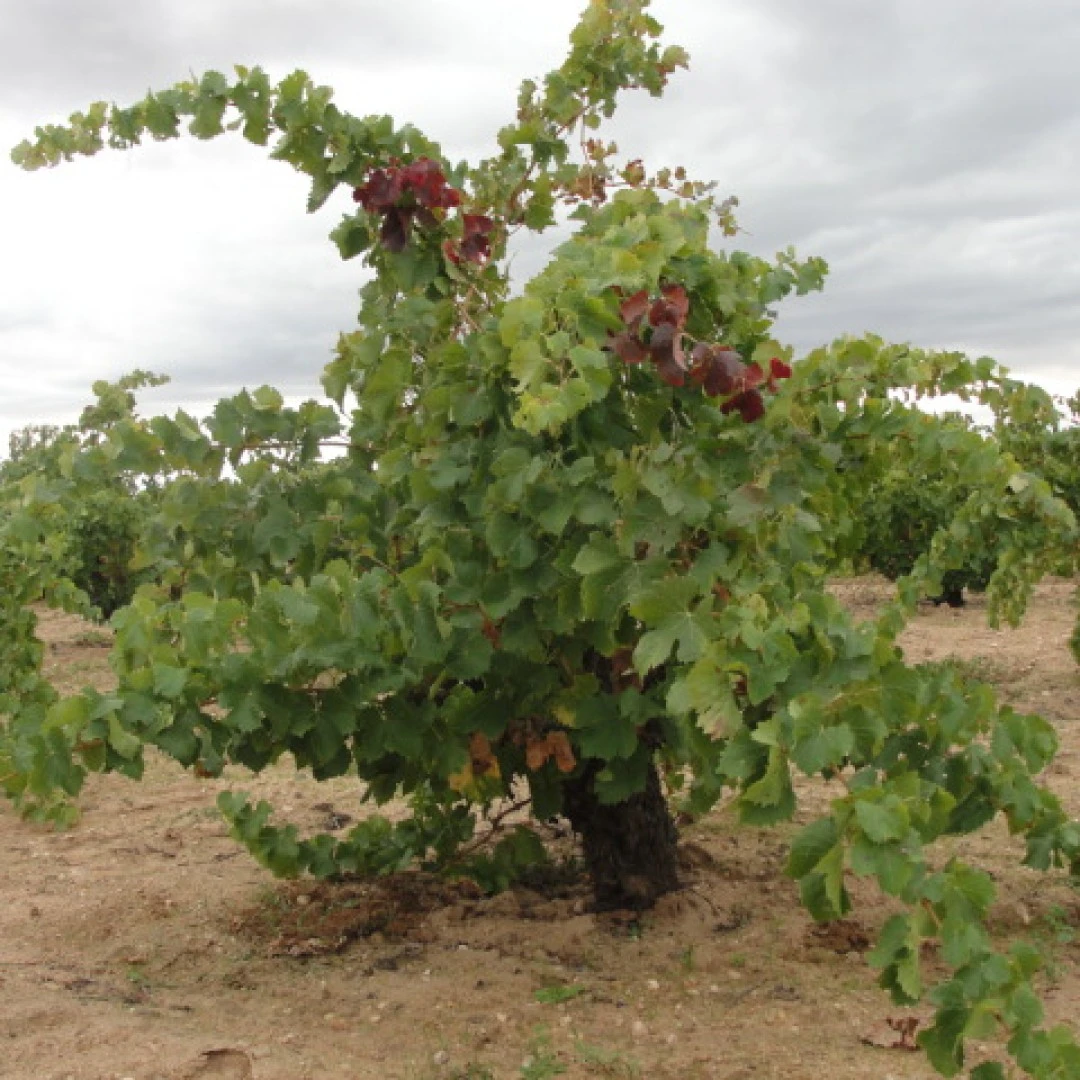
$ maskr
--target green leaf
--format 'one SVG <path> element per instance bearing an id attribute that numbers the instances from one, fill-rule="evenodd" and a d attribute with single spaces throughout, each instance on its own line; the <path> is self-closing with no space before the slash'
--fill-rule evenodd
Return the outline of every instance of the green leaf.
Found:
<path id="1" fill-rule="evenodd" d="M 857 822 L 869 839 L 877 843 L 903 839 L 907 834 L 909 828 L 908 815 L 902 804 L 895 800 L 888 800 L 881 802 L 864 799 L 857 799 L 854 804 L 855 815 Z"/>
<path id="2" fill-rule="evenodd" d="M 161 663 L 152 664 L 153 686 L 155 693 L 168 699 L 176 699 L 181 696 L 188 680 L 188 673 L 186 668 L 173 666 Z"/>
<path id="3" fill-rule="evenodd" d="M 633 653 L 633 662 L 636 671 L 643 676 L 666 662 L 674 648 L 678 645 L 677 658 L 680 662 L 691 662 L 701 657 L 709 644 L 711 628 L 707 613 L 701 610 L 694 612 L 683 612 L 671 615 L 663 619 L 658 626 L 642 635 Z"/>
<path id="4" fill-rule="evenodd" d="M 598 573 L 621 564 L 623 559 L 614 541 L 594 532 L 589 540 L 579 551 L 572 564 L 572 568 L 582 576 Z"/>
<path id="5" fill-rule="evenodd" d="M 118 717 L 113 713 L 109 718 L 109 732 L 108 741 L 111 748 L 122 757 L 131 760 L 138 756 L 142 748 L 142 742 L 137 736 L 127 731 L 122 727 Z"/>
<path id="6" fill-rule="evenodd" d="M 499 513 L 491 518 L 486 529 L 486 539 L 493 555 L 508 562 L 510 566 L 516 569 L 525 569 L 533 565 L 539 554 L 538 546 L 531 533 L 527 522 L 507 514 Z"/>
<path id="7" fill-rule="evenodd" d="M 617 701 L 609 695 L 596 695 L 578 702 L 572 707 L 575 744 L 583 756 L 604 761 L 632 757 L 639 747 L 638 725 L 644 721 L 632 711 L 628 714 L 621 701 Z"/>
<path id="8" fill-rule="evenodd" d="M 346 216 L 338 226 L 331 232 L 330 237 L 337 246 L 342 259 L 347 260 L 351 259 L 366 252 L 372 246 L 372 236 L 366 223 L 360 216 Z"/>
<path id="9" fill-rule="evenodd" d="M 634 754 L 628 758 L 618 758 L 610 760 L 597 774 L 594 781 L 595 792 L 599 801 L 606 805 L 612 805 L 622 802 L 645 789 L 647 773 L 651 763 L 651 754 L 646 746 L 639 744 Z"/>
<path id="10" fill-rule="evenodd" d="M 685 577 L 671 577 L 649 583 L 632 596 L 629 605 L 630 614 L 648 625 L 654 626 L 673 616 L 685 615 L 692 601 L 700 595 L 701 587 L 697 582 Z"/>
<path id="11" fill-rule="evenodd" d="M 257 409 L 265 412 L 280 413 L 284 406 L 284 401 L 280 392 L 274 388 L 263 385 L 252 392 L 251 397 Z"/>
<path id="12" fill-rule="evenodd" d="M 854 751 L 854 738 L 851 728 L 846 724 L 839 724 L 835 726 L 823 728 L 810 736 L 799 740 L 793 748 L 792 755 L 794 762 L 806 773 L 810 775 L 821 772 L 827 768 L 840 766 Z"/>
<path id="13" fill-rule="evenodd" d="M 925 1050 L 932 1065 L 945 1077 L 955 1076 L 963 1066 L 964 1061 L 963 1040 L 964 1032 L 971 1011 L 963 1008 L 939 1009 L 936 1014 L 933 1026 L 920 1032 L 917 1037 L 918 1044 Z"/>
<path id="14" fill-rule="evenodd" d="M 88 700 L 82 696 L 74 696 L 61 699 L 49 706 L 47 720 L 48 728 L 65 730 L 72 735 L 76 735 L 90 719 L 90 708 Z"/>
<path id="15" fill-rule="evenodd" d="M 778 746 L 769 749 L 765 773 L 745 787 L 739 798 L 739 808 L 740 820 L 748 824 L 767 825 L 790 819 L 795 809 L 795 799 L 787 756 Z M 842 867 L 843 851 L 838 849 Z"/>
<path id="16" fill-rule="evenodd" d="M 799 832 L 792 844 L 787 865 L 787 873 L 793 877 L 800 878 L 816 869 L 822 860 L 840 841 L 839 831 L 833 817 L 819 819 Z"/>

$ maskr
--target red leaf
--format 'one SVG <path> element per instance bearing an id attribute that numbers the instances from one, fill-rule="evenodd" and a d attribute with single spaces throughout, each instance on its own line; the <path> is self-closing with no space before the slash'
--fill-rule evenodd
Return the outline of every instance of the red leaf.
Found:
<path id="1" fill-rule="evenodd" d="M 649 313 L 649 323 L 655 327 L 670 324 L 680 329 L 684 326 L 689 306 L 689 301 L 685 289 L 680 285 L 667 285 L 662 288 L 663 297 L 654 301 Z"/>
<path id="2" fill-rule="evenodd" d="M 477 235 L 463 240 L 460 248 L 463 258 L 474 263 L 481 264 L 487 261 L 491 253 L 490 244 L 488 238 L 482 235 Z"/>
<path id="3" fill-rule="evenodd" d="M 392 208 L 386 214 L 380 233 L 380 240 L 384 247 L 395 253 L 401 252 L 407 244 L 407 235 L 412 215 L 412 211 L 406 208 Z"/>
<path id="4" fill-rule="evenodd" d="M 486 215 L 463 214 L 464 237 L 461 246 L 462 257 L 472 262 L 481 263 L 487 260 L 490 256 L 490 233 L 494 226 L 493 220 Z"/>
<path id="5" fill-rule="evenodd" d="M 411 210 L 414 216 L 414 220 L 418 227 L 424 230 L 432 230 L 438 227 L 439 221 L 429 209 L 423 207 L 419 207 Z"/>
<path id="6" fill-rule="evenodd" d="M 461 193 L 448 185 L 441 167 L 431 159 L 422 157 L 403 167 L 393 162 L 389 168 L 372 170 L 365 184 L 354 190 L 353 198 L 371 212 L 385 212 L 401 205 L 404 195 L 412 195 L 412 203 L 428 209 L 457 207 L 461 201 Z"/>
<path id="7" fill-rule="evenodd" d="M 689 309 L 689 298 L 684 286 L 677 284 L 663 285 L 661 290 L 664 297 L 676 312 L 679 326 L 684 325 Z"/>
<path id="8" fill-rule="evenodd" d="M 462 219 L 464 232 L 464 237 L 467 239 L 475 235 L 482 234 L 487 235 L 492 231 L 494 224 L 493 220 L 490 216 L 475 214 L 464 214 Z"/>
<path id="9" fill-rule="evenodd" d="M 760 392 L 755 389 L 748 389 L 741 392 L 721 406 L 722 412 L 727 413 L 734 411 L 738 411 L 745 423 L 751 423 L 757 421 L 765 414 L 764 401 Z"/>
<path id="10" fill-rule="evenodd" d="M 701 385 L 706 382 L 713 359 L 713 348 L 706 343 L 700 342 L 695 345 L 690 357 L 691 363 L 689 375 L 692 382 Z"/>
<path id="11" fill-rule="evenodd" d="M 648 320 L 650 325 L 657 328 L 664 325 L 678 327 L 678 315 L 673 305 L 662 298 L 654 301 L 649 311 Z"/>
<path id="12" fill-rule="evenodd" d="M 684 385 L 686 366 L 681 344 L 681 335 L 671 323 L 663 323 L 654 330 L 649 345 L 649 352 L 662 380 L 669 385 L 676 387 Z"/>
<path id="13" fill-rule="evenodd" d="M 773 379 L 786 379 L 791 377 L 793 372 L 791 366 L 774 356 L 770 361 L 770 377 Z"/>
<path id="14" fill-rule="evenodd" d="M 402 189 L 399 170 L 395 169 L 388 171 L 381 169 L 375 169 L 369 175 L 365 184 L 355 189 L 353 195 L 354 200 L 362 205 L 364 209 L 373 212 L 383 212 L 393 207 L 401 197 Z"/>
<path id="15" fill-rule="evenodd" d="M 421 157 L 400 170 L 402 183 L 412 193 L 419 204 L 430 209 L 439 207 L 447 208 L 459 205 L 461 200 L 460 192 L 448 185 L 444 173 L 438 163 L 427 157 Z"/>
<path id="16" fill-rule="evenodd" d="M 625 364 L 639 364 L 645 361 L 649 355 L 649 351 L 639 337 L 627 331 L 613 336 L 609 346 Z"/>
<path id="17" fill-rule="evenodd" d="M 760 385 L 765 379 L 764 372 L 758 363 L 755 362 L 746 366 L 742 376 L 741 388 L 746 389 L 751 389 Z"/>
<path id="18" fill-rule="evenodd" d="M 636 330 L 648 307 L 648 290 L 642 289 L 623 300 L 620 304 L 620 315 L 629 328 Z"/>
<path id="19" fill-rule="evenodd" d="M 718 349 L 713 351 L 704 382 L 705 393 L 709 396 L 715 397 L 729 394 L 740 388 L 745 371 L 745 365 L 737 352 L 729 349 Z"/>

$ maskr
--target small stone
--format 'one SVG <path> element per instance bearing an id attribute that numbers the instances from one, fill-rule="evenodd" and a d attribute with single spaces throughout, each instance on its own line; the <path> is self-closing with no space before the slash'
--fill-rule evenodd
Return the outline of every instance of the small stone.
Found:
<path id="1" fill-rule="evenodd" d="M 642 1020 L 635 1020 L 632 1025 L 632 1033 L 635 1038 L 640 1038 L 645 1036 L 648 1031 L 647 1026 Z"/>
<path id="2" fill-rule="evenodd" d="M 435 1052 L 432 1059 L 434 1065 L 441 1067 L 447 1065 L 450 1060 L 450 1054 L 445 1050 L 440 1050 Z"/>
<path id="3" fill-rule="evenodd" d="M 647 982 L 648 989 L 652 991 L 658 991 L 660 988 L 660 982 L 656 979 L 649 979 Z"/>

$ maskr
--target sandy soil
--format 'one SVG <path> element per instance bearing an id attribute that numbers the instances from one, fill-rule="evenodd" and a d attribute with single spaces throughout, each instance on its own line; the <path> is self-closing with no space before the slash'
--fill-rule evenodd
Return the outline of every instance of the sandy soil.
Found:
<path id="1" fill-rule="evenodd" d="M 829 792 L 809 789 L 797 823 L 777 830 L 740 829 L 722 809 L 684 831 L 683 857 L 689 886 L 639 920 L 593 914 L 583 884 L 568 878 L 486 899 L 465 885 L 445 885 L 414 874 L 377 886 L 276 882 L 231 841 L 212 803 L 221 786 L 240 786 L 267 797 L 291 818 L 311 828 L 341 827 L 362 811 L 354 784 L 319 784 L 281 768 L 254 780 L 235 771 L 221 782 L 196 779 L 156 757 L 141 785 L 115 777 L 93 777 L 86 789 L 81 823 L 60 834 L 23 823 L 6 807 L 0 809 L 0 1075 L 15 1080 L 195 1080 L 361 1080 L 477 1080 L 564 1077 L 723 1078 L 920 1078 L 934 1075 L 918 1054 L 892 1047 L 905 1020 L 924 1021 L 928 1010 L 896 1010 L 877 987 L 863 955 L 890 909 L 871 889 L 856 882 L 854 917 L 831 927 L 817 928 L 799 907 L 795 886 L 782 872 L 788 838 Z M 1080 675 L 1065 646 L 1074 617 L 1072 583 L 1043 584 L 1025 623 L 1019 630 L 990 631 L 979 598 L 962 611 L 926 608 L 903 639 L 911 659 L 956 657 L 1020 708 L 1043 711 L 1061 731 L 1062 751 L 1047 779 L 1080 816 Z M 993 925 L 1003 941 L 1024 934 L 1046 945 L 1054 960 L 1041 985 L 1053 1020 L 1080 1018 L 1080 896 L 1063 880 L 1020 868 L 1017 846 L 997 828 L 954 847 L 993 872 L 1000 890 Z M 108 684 L 107 633 L 49 611 L 42 617 L 52 675 L 65 685 Z M 840 586 L 846 603 L 867 614 L 889 593 L 885 582 L 861 578 Z"/>

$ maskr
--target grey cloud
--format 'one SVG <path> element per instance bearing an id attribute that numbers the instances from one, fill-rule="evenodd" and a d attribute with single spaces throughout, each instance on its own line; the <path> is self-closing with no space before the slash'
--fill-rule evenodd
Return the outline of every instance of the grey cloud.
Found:
<path id="1" fill-rule="evenodd" d="M 799 44 L 784 78 L 798 96 L 796 108 L 802 137 L 823 142 L 829 159 L 865 182 L 910 182 L 931 165 L 935 177 L 986 169 L 1004 163 L 1023 169 L 1025 155 L 1051 135 L 1076 127 L 1079 80 L 1075 59 L 1080 42 L 1080 7 L 1050 0 L 1025 4 L 986 5 L 967 0 L 944 3 L 921 0 L 871 5 L 831 0 L 806 4 L 788 1 L 781 5 L 785 24 L 797 32 Z"/>
<path id="2" fill-rule="evenodd" d="M 530 73 L 520 70 L 521 57 L 547 36 L 557 46 L 551 57 L 558 62 L 572 17 L 555 34 L 555 26 L 524 38 L 489 8 L 442 0 L 399 0 L 391 5 L 378 0 L 192 0 L 183 4 L 152 0 L 134 4 L 127 0 L 0 0 L 0 18 L 6 30 L 0 41 L 0 91 L 7 109 L 19 111 L 39 122 L 103 98 L 123 103 L 208 69 L 231 71 L 233 63 L 260 64 L 275 78 L 301 66 L 318 82 L 330 82 L 328 72 L 352 71 L 353 76 L 386 84 L 383 107 L 372 110 L 362 101 L 347 101 L 345 106 L 362 112 L 385 111 L 390 103 L 407 104 L 413 95 L 425 96 L 441 108 L 452 109 L 460 87 L 486 75 Z M 471 102 L 461 101 L 461 119 L 469 119 Z M 560 1 L 571 12 L 579 5 Z M 503 102 L 508 112 L 513 98 Z"/>
<path id="3" fill-rule="evenodd" d="M 283 0 L 229 0 L 223 3 L 203 0 L 181 5 L 160 0 L 134 4 L 127 0 L 37 0 L 32 3 L 6 0 L 0 8 L 6 30 L 0 50 L 0 89 L 9 103 L 42 107 L 42 102 L 69 97 L 140 94 L 149 86 L 185 77 L 188 70 L 244 62 L 297 62 L 297 54 L 334 60 L 360 57 L 368 67 L 392 68 L 406 51 L 414 59 L 418 48 L 433 56 L 439 51 L 439 36 L 409 33 L 416 5 L 328 0 L 302 4 Z M 438 5 L 427 21 L 436 29 Z"/>

